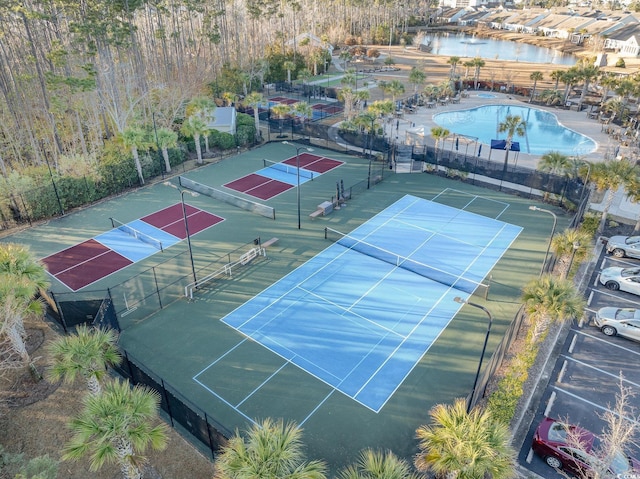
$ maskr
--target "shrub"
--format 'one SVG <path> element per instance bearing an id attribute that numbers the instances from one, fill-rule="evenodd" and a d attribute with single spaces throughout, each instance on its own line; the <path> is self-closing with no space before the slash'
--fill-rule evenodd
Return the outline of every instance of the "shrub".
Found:
<path id="1" fill-rule="evenodd" d="M 619 68 L 626 68 L 626 64 L 623 58 L 619 58 L 616 63 L 615 66 Z"/>
<path id="2" fill-rule="evenodd" d="M 587 213 L 584 217 L 582 222 L 580 225 L 580 229 L 588 233 L 593 236 L 595 236 L 597 232 L 600 220 L 599 215 L 592 213 Z"/>

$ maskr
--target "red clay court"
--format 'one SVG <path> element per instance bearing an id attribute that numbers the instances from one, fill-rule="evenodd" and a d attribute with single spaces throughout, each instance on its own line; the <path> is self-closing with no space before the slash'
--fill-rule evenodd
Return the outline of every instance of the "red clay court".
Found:
<path id="1" fill-rule="evenodd" d="M 74 292 L 110 275 L 161 250 L 147 244 L 116 228 L 110 231 L 42 259 L 49 273 Z M 169 247 L 187 238 L 181 202 L 173 205 L 127 224 L 154 238 L 161 239 L 164 246 Z M 185 205 L 190 237 L 224 220 L 220 217 L 189 205 Z"/>
<path id="2" fill-rule="evenodd" d="M 296 180 L 289 183 L 254 173 L 245 176 L 225 184 L 223 186 L 231 189 L 254 197 L 263 200 L 267 200 L 276 196 L 296 186 Z M 317 175 L 325 173 L 343 164 L 344 162 L 308 153 L 299 154 L 300 168 L 312 172 Z M 296 167 L 298 159 L 295 156 L 280 163 Z M 296 175 L 288 175 L 294 177 Z"/>

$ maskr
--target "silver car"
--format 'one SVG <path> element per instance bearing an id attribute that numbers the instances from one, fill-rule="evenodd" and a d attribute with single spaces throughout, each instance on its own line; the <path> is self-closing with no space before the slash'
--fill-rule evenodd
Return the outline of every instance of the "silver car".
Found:
<path id="1" fill-rule="evenodd" d="M 616 257 L 621 258 L 623 257 L 640 258 L 640 236 L 612 236 L 608 241 L 606 247 L 606 251 Z"/>
<path id="2" fill-rule="evenodd" d="M 610 267 L 602 270 L 600 274 L 599 281 L 607 288 L 615 291 L 619 290 L 638 295 L 640 295 L 640 268 L 630 268 Z"/>
<path id="3" fill-rule="evenodd" d="M 604 307 L 598 310 L 594 319 L 595 324 L 599 327 L 604 334 L 608 336 L 614 336 L 616 335 L 640 342 L 640 310 L 631 308 Z"/>

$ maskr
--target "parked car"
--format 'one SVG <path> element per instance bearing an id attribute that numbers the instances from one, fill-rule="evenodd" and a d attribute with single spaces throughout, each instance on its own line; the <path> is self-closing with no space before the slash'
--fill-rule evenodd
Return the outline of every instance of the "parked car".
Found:
<path id="1" fill-rule="evenodd" d="M 616 257 L 621 258 L 623 257 L 640 258 L 640 236 L 613 236 L 607 240 L 606 251 Z"/>
<path id="2" fill-rule="evenodd" d="M 633 340 L 640 341 L 640 310 L 631 308 L 603 307 L 596 312 L 594 322 L 606 336 L 613 336 L 618 335 Z"/>
<path id="3" fill-rule="evenodd" d="M 535 453 L 544 459 L 549 466 L 558 469 L 562 469 L 573 475 L 580 477 L 588 476 L 590 471 L 600 460 L 593 454 L 600 446 L 599 438 L 589 431 L 578 426 L 570 425 L 555 419 L 545 417 L 536 430 L 533 440 L 532 448 Z M 612 478 L 616 477 L 621 478 L 624 474 L 635 473 L 640 473 L 640 463 L 635 459 L 627 457 L 622 453 L 618 453 L 614 457 L 609 469 Z"/>
<path id="4" fill-rule="evenodd" d="M 640 268 L 631 268 L 609 267 L 611 268 L 606 268 L 601 271 L 599 281 L 607 288 L 611 290 L 619 290 L 638 295 L 640 295 Z"/>

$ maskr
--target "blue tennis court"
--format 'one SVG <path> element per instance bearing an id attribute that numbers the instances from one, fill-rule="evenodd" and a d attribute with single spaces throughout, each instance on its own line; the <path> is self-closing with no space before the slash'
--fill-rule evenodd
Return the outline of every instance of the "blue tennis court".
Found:
<path id="1" fill-rule="evenodd" d="M 375 412 L 380 410 L 462 307 L 452 299 L 457 296 L 469 298 L 523 229 L 501 221 L 412 196 L 407 195 L 347 235 L 336 234 L 335 243 L 264 291 L 223 318 L 224 322 L 281 357 Z M 215 385 L 202 385 L 215 394 Z M 197 382 L 210 365 L 194 377 Z"/>

